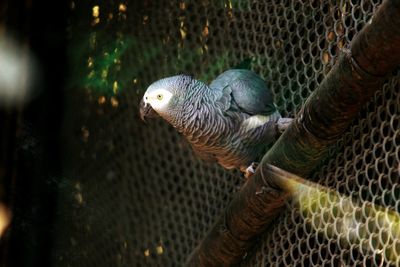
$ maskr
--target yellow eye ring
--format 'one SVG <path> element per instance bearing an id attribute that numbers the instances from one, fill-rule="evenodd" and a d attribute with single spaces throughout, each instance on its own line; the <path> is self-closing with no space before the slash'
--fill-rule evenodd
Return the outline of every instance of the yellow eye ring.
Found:
<path id="1" fill-rule="evenodd" d="M 157 98 L 158 100 L 162 100 L 163 99 L 163 95 L 159 94 L 158 93 Z"/>

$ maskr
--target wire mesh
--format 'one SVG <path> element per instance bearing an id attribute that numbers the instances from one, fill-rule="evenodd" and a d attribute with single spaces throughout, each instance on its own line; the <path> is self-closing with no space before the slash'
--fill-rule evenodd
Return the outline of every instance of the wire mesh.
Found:
<path id="1" fill-rule="evenodd" d="M 180 266 L 203 237 L 244 181 L 237 172 L 224 170 L 215 164 L 203 162 L 195 157 L 186 141 L 163 121 L 158 120 L 143 124 L 138 117 L 138 104 L 145 89 L 150 83 L 163 77 L 180 73 L 190 73 L 204 81 L 210 81 L 223 71 L 251 58 L 251 68 L 263 77 L 274 93 L 277 106 L 283 115 L 293 117 L 311 92 L 316 89 L 333 65 L 340 50 L 348 45 L 357 32 L 371 19 L 380 2 L 376 0 L 348 1 L 152 1 L 138 1 L 108 2 L 94 1 L 90 3 L 70 2 L 74 17 L 69 27 L 71 58 L 71 90 L 67 95 L 66 123 L 64 133 L 66 153 L 65 158 L 65 177 L 59 179 L 60 196 L 54 259 L 54 266 Z M 349 209 L 339 203 L 332 203 L 340 213 L 324 212 L 329 218 L 321 221 L 321 211 L 326 205 L 305 214 L 296 203 L 289 202 L 285 211 L 260 239 L 258 244 L 243 261 L 242 266 L 388 266 L 395 263 L 386 248 L 385 229 L 377 219 L 370 218 L 370 204 L 400 212 L 399 162 L 400 138 L 400 104 L 399 75 L 394 75 L 374 97 L 344 135 L 331 150 L 328 158 L 311 178 L 318 183 L 354 199 L 355 208 Z M 375 238 L 371 240 L 379 245 L 364 246 L 371 238 L 364 234 L 349 236 L 329 233 L 341 219 L 337 214 L 371 222 Z M 397 255 L 400 243 L 389 248 Z"/>

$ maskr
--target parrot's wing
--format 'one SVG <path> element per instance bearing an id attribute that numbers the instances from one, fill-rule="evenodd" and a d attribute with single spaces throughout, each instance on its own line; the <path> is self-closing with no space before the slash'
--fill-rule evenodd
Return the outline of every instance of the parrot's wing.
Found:
<path id="1" fill-rule="evenodd" d="M 218 101 L 226 107 L 227 101 L 229 101 L 232 108 L 233 107 L 238 106 L 242 111 L 252 115 L 258 114 L 265 115 L 269 115 L 275 112 L 276 108 L 274 104 L 273 94 L 266 85 L 264 80 L 252 71 L 241 69 L 233 69 L 225 72 L 220 75 L 210 84 L 210 88 L 214 91 L 220 91 L 220 97 Z"/>

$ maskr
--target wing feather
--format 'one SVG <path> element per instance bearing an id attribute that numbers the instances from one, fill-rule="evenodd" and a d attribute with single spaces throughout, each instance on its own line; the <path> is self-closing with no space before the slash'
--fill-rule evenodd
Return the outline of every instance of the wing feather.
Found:
<path id="1" fill-rule="evenodd" d="M 264 80 L 259 76 L 250 70 L 234 69 L 225 72 L 218 76 L 210 85 L 210 87 L 214 92 L 219 93 L 219 97 L 217 101 L 226 108 L 229 102 L 229 108 L 235 108 L 235 106 L 239 107 L 242 111 L 251 115 L 261 114 L 262 115 L 269 115 L 275 112 L 276 108 L 274 104 L 273 93 L 266 85 Z"/>

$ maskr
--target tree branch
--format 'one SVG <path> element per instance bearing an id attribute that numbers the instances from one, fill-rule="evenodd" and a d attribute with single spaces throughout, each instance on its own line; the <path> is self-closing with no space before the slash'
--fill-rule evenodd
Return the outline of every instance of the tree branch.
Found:
<path id="1" fill-rule="evenodd" d="M 269 225 L 280 212 L 285 201 L 290 195 L 268 164 L 276 165 L 280 168 L 306 178 L 318 162 L 322 159 L 329 148 L 346 130 L 361 109 L 376 91 L 380 89 L 385 76 L 391 73 L 400 63 L 400 0 L 387 0 L 381 6 L 370 23 L 355 37 L 351 44 L 350 50 L 343 50 L 336 64 L 317 90 L 310 96 L 295 120 L 263 158 L 254 176 L 236 194 L 224 213 L 191 255 L 187 263 L 188 266 L 203 266 L 212 267 L 231 266 L 240 262 L 252 246 L 255 240 Z"/>

